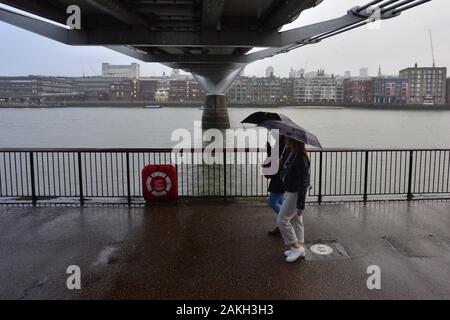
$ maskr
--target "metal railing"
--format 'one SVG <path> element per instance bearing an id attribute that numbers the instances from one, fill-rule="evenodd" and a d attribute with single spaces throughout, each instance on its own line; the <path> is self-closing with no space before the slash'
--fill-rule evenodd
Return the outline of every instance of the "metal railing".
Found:
<path id="1" fill-rule="evenodd" d="M 107 203 L 112 200 L 131 205 L 142 200 L 141 170 L 147 164 L 171 164 L 172 149 L 0 149 L 0 204 L 4 203 L 23 202 L 35 205 L 39 203 L 77 203 L 83 205 L 87 202 L 99 201 Z M 308 199 L 319 203 L 326 201 L 353 200 L 362 201 L 396 198 L 411 200 L 414 196 L 428 196 L 434 198 L 450 197 L 450 149 L 393 150 L 326 149 L 310 151 L 311 167 L 311 186 Z M 217 152 L 222 159 L 222 164 L 184 164 L 176 165 L 178 180 L 178 193 L 180 197 L 262 197 L 267 195 L 268 180 L 260 174 L 260 166 L 255 159 L 265 155 L 265 149 L 225 149 Z M 202 150 L 190 150 L 194 161 L 201 159 L 204 155 Z"/>

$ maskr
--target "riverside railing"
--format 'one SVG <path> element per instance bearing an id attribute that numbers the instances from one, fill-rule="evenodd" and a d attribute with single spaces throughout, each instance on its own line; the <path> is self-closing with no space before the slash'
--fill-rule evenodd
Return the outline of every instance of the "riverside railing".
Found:
<path id="1" fill-rule="evenodd" d="M 172 149 L 11 149 L 0 149 L 0 204 L 28 203 L 33 205 L 51 203 L 84 205 L 89 202 L 122 203 L 130 205 L 143 202 L 142 193 L 141 171 L 144 166 L 151 164 L 171 164 Z M 325 149 L 310 151 L 311 167 L 311 187 L 308 200 L 320 203 L 327 201 L 364 201 L 390 199 L 403 199 L 410 200 L 415 197 L 444 198 L 450 196 L 450 149 L 388 149 L 384 150 L 368 149 Z M 178 180 L 178 192 L 180 197 L 265 197 L 267 193 L 268 180 L 260 174 L 260 165 L 255 161 L 256 157 L 264 157 L 265 149 L 224 149 L 216 152 L 222 156 L 222 164 L 182 164 L 176 165 Z M 194 160 L 199 160 L 204 156 L 203 150 L 189 150 Z"/>

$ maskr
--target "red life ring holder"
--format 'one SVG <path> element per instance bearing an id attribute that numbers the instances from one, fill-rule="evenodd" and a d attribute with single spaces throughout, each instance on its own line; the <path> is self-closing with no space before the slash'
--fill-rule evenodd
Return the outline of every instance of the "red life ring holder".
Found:
<path id="1" fill-rule="evenodd" d="M 157 171 L 150 174 L 147 179 L 145 184 L 148 191 L 152 196 L 157 197 L 163 197 L 167 195 L 168 195 L 172 188 L 172 181 L 168 174 L 164 172 Z"/>
<path id="2" fill-rule="evenodd" d="M 158 201 L 165 201 L 176 200 L 178 195 L 178 188 L 176 168 L 172 165 L 161 165 L 148 165 L 143 168 L 141 173 L 142 177 L 141 183 L 142 189 L 142 195 L 147 202 Z"/>

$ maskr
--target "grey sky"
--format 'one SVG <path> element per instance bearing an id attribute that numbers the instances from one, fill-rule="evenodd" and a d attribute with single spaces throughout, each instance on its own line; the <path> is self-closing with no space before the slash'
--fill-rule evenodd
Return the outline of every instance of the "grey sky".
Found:
<path id="1" fill-rule="evenodd" d="M 392 20 L 382 21 L 380 30 L 370 30 L 365 27 L 325 40 L 321 43 L 298 49 L 292 52 L 253 63 L 246 68 L 245 74 L 262 76 L 266 67 L 270 65 L 274 66 L 276 75 L 287 76 L 291 66 L 297 69 L 306 67 L 309 71 L 324 68 L 327 73 L 343 74 L 345 70 L 351 70 L 354 75 L 358 73 L 360 67 L 368 67 L 370 74 L 375 75 L 381 63 L 384 74 L 397 74 L 399 69 L 411 66 L 416 62 L 423 66 L 432 64 L 429 36 L 429 28 L 432 28 L 437 66 L 450 66 L 450 42 L 448 41 L 450 25 L 447 15 L 450 10 L 450 0 L 434 0 L 431 2 L 411 10 Z M 100 73 L 102 61 L 117 64 L 129 64 L 135 60 L 101 47 L 70 47 L 0 22 L 0 75 L 26 75 L 31 74 L 54 75 L 95 75 Z M 285 26 L 284 30 L 337 17 L 345 13 L 347 9 L 357 5 L 364 4 L 370 0 L 324 0 L 319 6 L 306 11 L 291 25 Z M 141 64 L 141 75 L 158 75 L 170 69 L 162 65 L 137 61 Z"/>

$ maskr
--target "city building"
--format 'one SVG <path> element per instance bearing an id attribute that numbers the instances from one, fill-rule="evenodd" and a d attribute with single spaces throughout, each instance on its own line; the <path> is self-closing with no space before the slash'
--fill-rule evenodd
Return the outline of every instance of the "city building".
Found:
<path id="1" fill-rule="evenodd" d="M 205 94 L 198 83 L 190 75 L 176 75 L 175 78 L 165 76 L 165 74 L 161 77 L 151 77 L 141 78 L 139 81 L 139 99 L 143 101 L 195 101 L 204 100 Z"/>
<path id="2" fill-rule="evenodd" d="M 281 91 L 280 78 L 276 78 L 272 76 L 273 77 L 267 78 L 260 78 L 256 80 L 258 91 L 257 89 L 256 96 L 256 102 L 271 103 L 277 102 L 281 100 Z"/>
<path id="3" fill-rule="evenodd" d="M 408 101 L 409 93 L 409 89 L 408 80 L 396 77 L 382 77 L 378 77 L 373 79 L 373 102 L 376 104 L 406 104 Z"/>
<path id="4" fill-rule="evenodd" d="M 169 93 L 170 89 L 166 87 L 161 87 L 157 89 L 155 93 L 155 101 L 160 102 L 168 102 L 169 100 Z"/>
<path id="5" fill-rule="evenodd" d="M 346 71 L 345 72 L 344 78 L 351 78 L 351 71 L 348 70 Z"/>
<path id="6" fill-rule="evenodd" d="M 413 104 L 442 105 L 446 103 L 446 92 L 447 68 L 443 67 L 418 67 L 417 62 L 414 67 L 401 70 L 399 74 L 401 78 L 407 80 L 409 84 L 409 96 L 408 103 Z"/>
<path id="7" fill-rule="evenodd" d="M 140 77 L 140 65 L 136 63 L 132 63 L 129 65 L 112 65 L 108 63 L 103 63 L 102 66 L 102 77 L 111 78 L 118 78 L 139 79 Z"/>
<path id="8" fill-rule="evenodd" d="M 77 77 L 73 79 L 74 81 L 74 86 L 77 91 L 83 93 L 83 99 L 90 101 L 102 101 L 110 99 L 111 89 L 111 84 L 120 81 L 130 81 L 127 79 L 112 78 L 100 77 Z"/>
<path id="9" fill-rule="evenodd" d="M 205 96 L 205 93 L 197 81 L 190 79 L 186 79 L 187 84 L 188 100 L 191 101 L 203 101 Z"/>
<path id="10" fill-rule="evenodd" d="M 361 79 L 357 78 L 351 79 L 352 78 L 343 80 L 344 94 L 344 102 L 349 103 L 360 103 L 369 104 L 373 103 L 373 79 Z"/>
<path id="11" fill-rule="evenodd" d="M 343 93 L 344 97 L 343 99 L 345 103 L 352 103 L 353 99 L 353 80 L 351 79 L 344 79 L 343 82 Z"/>
<path id="12" fill-rule="evenodd" d="M 284 102 L 288 102 L 293 101 L 294 95 L 294 87 L 295 79 L 293 78 L 282 78 L 278 81 L 280 82 L 279 87 L 280 85 L 280 101 Z"/>
<path id="13" fill-rule="evenodd" d="M 70 99 L 74 99 L 79 98 L 79 92 L 75 89 L 73 78 L 63 77 L 33 76 L 21 76 L 17 77 L 0 77 L 0 98 L 2 102 L 10 102 L 36 104 L 44 103 L 51 100 Z"/>
<path id="14" fill-rule="evenodd" d="M 323 70 L 319 70 L 316 77 L 312 78 L 302 77 L 298 79 L 295 79 L 294 86 L 294 100 L 300 102 L 342 102 L 344 89 L 343 84 L 343 80 L 337 79 L 333 76 L 327 76 Z"/>
<path id="15" fill-rule="evenodd" d="M 227 97 L 230 102 L 245 103 L 274 103 L 287 100 L 292 97 L 293 87 L 293 79 L 287 79 L 285 78 L 281 79 L 273 76 L 271 77 L 263 78 L 251 77 L 237 77 L 227 93 Z"/>
<path id="16" fill-rule="evenodd" d="M 262 104 L 304 102 L 340 102 L 362 104 L 450 104 L 450 79 L 446 79 L 447 73 L 446 68 L 421 68 L 417 67 L 400 70 L 400 76 L 383 76 L 380 65 L 377 77 L 350 77 L 350 71 L 345 71 L 345 77 L 329 75 L 323 70 L 305 73 L 304 69 L 296 70 L 291 68 L 288 78 L 273 77 L 273 67 L 268 67 L 269 77 L 254 77 L 238 76 L 226 94 L 227 100 L 233 103 L 255 103 Z M 203 101 L 205 94 L 194 77 L 174 69 L 169 76 L 165 73 L 161 76 L 132 79 L 128 77 L 56 77 L 40 76 L 0 77 L 0 104 L 34 105 L 53 104 L 63 101 L 154 101 L 164 102 Z"/>
<path id="17" fill-rule="evenodd" d="M 368 68 L 366 67 L 364 67 L 360 69 L 360 73 L 359 76 L 362 77 L 368 77 L 369 71 L 368 73 Z"/>
<path id="18" fill-rule="evenodd" d="M 227 92 L 227 98 L 230 102 L 243 103 L 247 102 L 251 102 L 252 100 L 248 86 L 250 86 L 250 79 L 251 78 L 238 76 L 233 82 L 233 83 Z"/>
<path id="19" fill-rule="evenodd" d="M 110 84 L 110 90 L 109 97 L 111 101 L 128 101 L 135 100 L 135 95 L 133 95 L 132 82 L 130 81 L 118 81 Z"/>
<path id="20" fill-rule="evenodd" d="M 149 79 L 143 80 L 145 79 L 140 79 L 139 82 L 139 100 L 144 101 L 155 101 L 155 94 L 159 86 L 159 80 Z"/>
<path id="21" fill-rule="evenodd" d="M 266 78 L 269 78 L 274 76 L 274 68 L 271 66 L 270 66 L 266 68 L 265 75 Z"/>
<path id="22" fill-rule="evenodd" d="M 172 101 L 184 101 L 188 99 L 188 94 L 189 96 L 187 82 L 186 80 L 170 80 L 169 83 L 169 100 Z"/>
<path id="23" fill-rule="evenodd" d="M 450 105 L 450 78 L 447 78 L 446 85 L 446 94 L 447 96 L 446 101 L 447 105 Z"/>
<path id="24" fill-rule="evenodd" d="M 289 74 L 289 78 L 296 78 L 297 76 L 297 71 L 291 67 Z"/>

